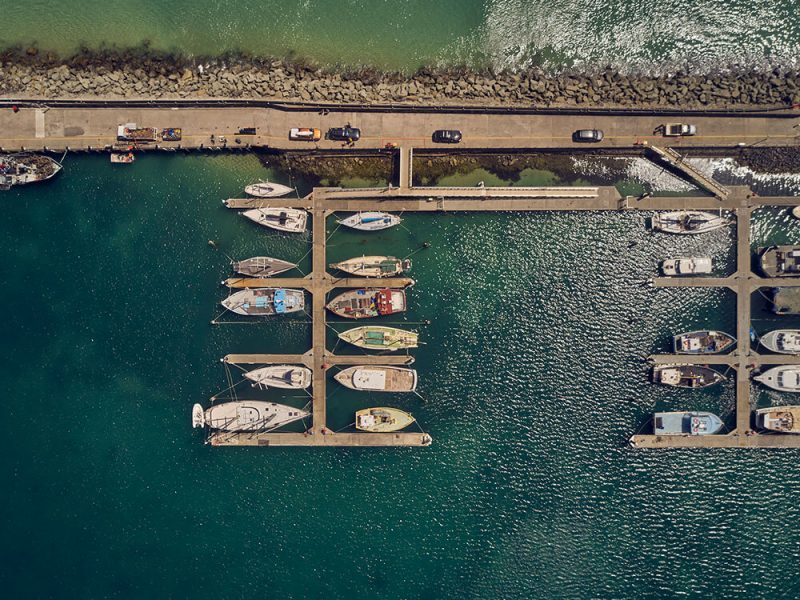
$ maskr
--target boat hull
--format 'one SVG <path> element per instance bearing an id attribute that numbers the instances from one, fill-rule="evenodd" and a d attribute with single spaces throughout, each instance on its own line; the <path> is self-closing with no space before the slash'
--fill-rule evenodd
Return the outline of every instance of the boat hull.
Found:
<path id="1" fill-rule="evenodd" d="M 721 383 L 727 379 L 724 376 L 711 368 L 697 365 L 689 365 L 672 364 L 668 365 L 656 365 L 653 369 L 653 382 L 669 386 L 690 389 L 699 389 L 709 387 Z"/>
<path id="2" fill-rule="evenodd" d="M 242 212 L 243 216 L 260 225 L 266 227 L 283 232 L 296 233 L 300 233 L 305 231 L 307 222 L 307 212 L 301 209 L 285 208 L 259 208 L 249 210 Z"/>
<path id="3" fill-rule="evenodd" d="M 796 355 L 800 354 L 800 330 L 796 329 L 781 329 L 771 331 L 760 337 L 759 342 L 763 346 L 769 351 L 782 354 Z"/>
<path id="4" fill-rule="evenodd" d="M 282 273 L 297 267 L 296 264 L 270 257 L 253 257 L 240 261 L 233 261 L 232 266 L 233 270 L 237 273 L 251 277 L 268 277 Z"/>
<path id="5" fill-rule="evenodd" d="M 778 391 L 795 393 L 800 392 L 800 365 L 782 365 L 773 367 L 754 377 L 754 380 L 770 388 Z"/>
<path id="6" fill-rule="evenodd" d="M 412 392 L 416 390 L 418 378 L 416 370 L 391 366 L 371 366 L 362 365 L 350 367 L 341 371 L 334 376 L 335 380 L 346 387 L 360 391 L 385 392 Z"/>
<path id="7" fill-rule="evenodd" d="M 357 213 L 337 222 L 347 227 L 363 231 L 376 231 L 386 229 L 397 225 L 403 220 L 399 217 L 388 213 L 376 211 L 369 211 L 367 212 Z"/>
<path id="8" fill-rule="evenodd" d="M 279 315 L 302 311 L 304 307 L 305 298 L 303 290 L 277 288 L 258 288 L 254 289 L 246 289 L 232 294 L 221 302 L 224 307 L 234 313 L 247 316 L 262 316 Z"/>
<path id="9" fill-rule="evenodd" d="M 305 367 L 290 365 L 273 365 L 244 373 L 244 377 L 250 380 L 256 385 L 266 387 L 271 387 L 285 389 L 303 389 L 307 388 L 311 385 L 312 377 L 312 371 Z"/>
<path id="10" fill-rule="evenodd" d="M 695 331 L 674 336 L 673 341 L 673 349 L 676 354 L 698 355 L 703 354 L 716 354 L 731 350 L 735 345 L 736 341 L 733 337 L 726 333 L 717 331 Z"/>
<path id="11" fill-rule="evenodd" d="M 326 305 L 327 309 L 338 316 L 350 319 L 362 319 L 388 315 L 406 311 L 406 299 L 405 292 L 401 290 L 391 289 L 376 290 L 372 289 L 358 289 L 347 291 L 339 295 Z"/>
<path id="12" fill-rule="evenodd" d="M 759 263 L 760 269 L 765 276 L 770 278 L 791 277 L 796 277 L 800 276 L 800 246 L 784 245 L 762 248 L 759 253 L 760 254 Z"/>
<path id="13" fill-rule="evenodd" d="M 244 400 L 219 404 L 204 411 L 203 425 L 211 429 L 223 431 L 238 432 L 271 430 L 299 420 L 310 415 L 307 411 L 289 406 L 270 402 Z"/>
<path id="14" fill-rule="evenodd" d="M 783 406 L 764 408 L 756 410 L 756 425 L 758 428 L 780 433 L 795 434 L 800 434 L 800 405 L 788 405 Z"/>
<path id="15" fill-rule="evenodd" d="M 284 196 L 292 192 L 292 188 L 278 183 L 262 182 L 264 183 L 252 184 L 245 187 L 245 193 L 251 196 L 262 198 L 279 197 Z"/>
<path id="16" fill-rule="evenodd" d="M 418 333 L 390 327 L 372 326 L 364 326 L 355 328 L 338 334 L 339 338 L 344 341 L 360 348 L 385 351 L 393 351 L 416 348 L 418 347 Z"/>
<path id="17" fill-rule="evenodd" d="M 712 259 L 709 257 L 682 257 L 673 259 L 667 259 L 662 262 L 661 267 L 662 274 L 665 276 L 675 277 L 703 275 L 710 274 L 712 270 Z"/>
<path id="18" fill-rule="evenodd" d="M 350 259 L 329 265 L 332 269 L 336 269 L 355 276 L 364 277 L 387 277 L 399 275 L 410 268 L 410 261 L 405 261 L 389 256 L 364 256 Z"/>
<path id="19" fill-rule="evenodd" d="M 694 412 L 682 411 L 678 412 L 654 413 L 654 435 L 710 435 L 718 433 L 724 425 L 721 419 L 715 414 L 707 412 Z"/>
<path id="20" fill-rule="evenodd" d="M 34 154 L 0 154 L 0 190 L 6 190 L 17 185 L 24 185 L 49 180 L 62 170 L 62 165 L 50 157 Z"/>
<path id="21" fill-rule="evenodd" d="M 732 222 L 728 219 L 715 214 L 701 211 L 672 211 L 674 212 L 656 213 L 652 219 L 652 230 L 661 232 L 682 235 L 691 235 L 707 233 L 726 226 Z"/>
<path id="22" fill-rule="evenodd" d="M 410 414 L 395 408 L 385 407 L 376 407 L 360 410 L 356 412 L 356 429 L 362 431 L 378 433 L 379 432 L 391 432 L 401 430 L 415 422 L 414 417 Z"/>

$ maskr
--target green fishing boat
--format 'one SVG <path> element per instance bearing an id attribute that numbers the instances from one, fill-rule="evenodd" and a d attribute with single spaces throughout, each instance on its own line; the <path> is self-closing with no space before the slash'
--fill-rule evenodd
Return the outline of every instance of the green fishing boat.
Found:
<path id="1" fill-rule="evenodd" d="M 347 330 L 338 334 L 340 339 L 360 348 L 391 351 L 414 348 L 418 348 L 418 333 L 390 327 L 380 326 L 364 326 Z"/>
<path id="2" fill-rule="evenodd" d="M 415 422 L 414 417 L 410 414 L 395 408 L 385 407 L 378 407 L 360 410 L 356 412 L 356 429 L 369 432 L 391 432 L 398 431 L 406 427 Z"/>

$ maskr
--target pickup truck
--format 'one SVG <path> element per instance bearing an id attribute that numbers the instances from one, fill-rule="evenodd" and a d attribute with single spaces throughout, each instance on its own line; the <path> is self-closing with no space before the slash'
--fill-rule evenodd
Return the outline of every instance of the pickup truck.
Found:
<path id="1" fill-rule="evenodd" d="M 667 123 L 664 127 L 664 136 L 674 137 L 679 136 L 690 136 L 696 134 L 696 127 L 693 125 L 681 123 Z"/>

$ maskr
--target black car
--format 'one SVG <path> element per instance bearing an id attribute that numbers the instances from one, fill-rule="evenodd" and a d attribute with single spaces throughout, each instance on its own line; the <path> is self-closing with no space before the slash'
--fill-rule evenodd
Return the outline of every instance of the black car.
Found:
<path id="1" fill-rule="evenodd" d="M 462 133 L 458 130 L 436 130 L 432 135 L 432 141 L 436 143 L 459 143 L 462 138 Z"/>
<path id="2" fill-rule="evenodd" d="M 348 125 L 348 126 L 329 129 L 326 136 L 328 140 L 349 141 L 356 141 L 360 139 L 360 129 L 352 127 Z"/>
<path id="3" fill-rule="evenodd" d="M 602 130 L 587 129 L 582 130 L 578 130 L 574 132 L 572 137 L 574 142 L 598 142 L 602 141 L 604 136 Z"/>

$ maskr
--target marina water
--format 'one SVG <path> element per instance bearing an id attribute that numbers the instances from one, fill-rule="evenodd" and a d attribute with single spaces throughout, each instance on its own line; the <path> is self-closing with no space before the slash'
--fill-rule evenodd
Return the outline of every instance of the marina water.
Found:
<path id="1" fill-rule="evenodd" d="M 6 393 L 2 423 L 2 585 L 6 598 L 267 597 L 333 599 L 795 597 L 800 538 L 792 524 L 798 520 L 796 451 L 633 451 L 624 444 L 654 410 L 710 409 L 732 423 L 734 385 L 693 392 L 648 385 L 646 354 L 667 349 L 671 333 L 703 328 L 735 329 L 733 293 L 712 289 L 653 289 L 646 284 L 660 258 L 682 254 L 712 254 L 720 274 L 733 269 L 733 229 L 690 240 L 649 234 L 646 213 L 405 214 L 404 226 L 369 236 L 339 229 L 330 218 L 329 263 L 360 254 L 415 254 L 407 327 L 419 327 L 424 344 L 415 353 L 422 397 L 392 397 L 390 403 L 413 413 L 435 441 L 428 449 L 211 449 L 190 426 L 190 406 L 230 386 L 219 357 L 231 352 L 303 352 L 310 346 L 310 326 L 303 318 L 211 326 L 225 292 L 218 283 L 229 274 L 228 259 L 263 254 L 297 261 L 308 272 L 308 240 L 267 233 L 222 207 L 221 201 L 262 176 L 288 183 L 287 174 L 266 172 L 252 155 L 146 155 L 130 167 L 112 168 L 103 156 L 68 156 L 65 171 L 49 183 L 4 192 L 0 244 L 0 301 L 5 317 L 1 367 Z M 0 0 L 5 25 L 0 45 L 31 45 L 69 55 L 80 47 L 140 46 L 195 55 L 235 51 L 310 59 L 326 66 L 366 64 L 409 71 L 422 66 L 601 67 L 663 71 L 688 64 L 696 71 L 726 65 L 797 64 L 800 29 L 795 3 L 766 0 L 643 2 L 479 0 L 303 0 L 72 2 Z M 611 172 L 576 160 L 576 180 L 558 181 L 545 172 L 524 173 L 518 185 L 616 183 L 628 193 L 681 187 L 661 173 L 642 184 L 643 160 Z M 753 244 L 800 242 L 797 223 L 783 210 L 760 210 L 755 216 Z M 752 184 L 763 193 L 798 193 L 798 175 L 766 179 L 721 161 L 722 181 Z M 329 383 L 329 426 L 344 429 L 368 398 Z M 759 331 L 800 325 L 798 318 L 773 319 L 755 295 L 754 324 Z M 502 184 L 486 171 L 442 179 L 448 185 Z M 780 394 L 755 388 L 759 406 L 787 401 Z M 300 407 L 307 399 L 298 394 L 287 401 Z M 294 181 L 305 194 L 311 182 Z"/>
<path id="2" fill-rule="evenodd" d="M 0 246 L 5 339 L 0 366 L 6 391 L 2 429 L 3 586 L 7 597 L 107 597 L 464 598 L 563 598 L 781 597 L 794 582 L 799 540 L 792 527 L 774 528 L 798 520 L 796 452 L 759 450 L 635 451 L 624 444 L 654 410 L 706 409 L 721 414 L 730 425 L 735 402 L 733 385 L 692 392 L 649 385 L 644 355 L 666 349 L 671 333 L 708 327 L 734 331 L 734 295 L 721 290 L 654 289 L 646 284 L 663 256 L 703 252 L 712 255 L 721 274 L 733 268 L 733 228 L 689 239 L 650 234 L 645 213 L 404 214 L 404 226 L 370 235 L 338 229 L 330 218 L 329 262 L 364 253 L 405 256 L 431 242 L 414 256 L 407 328 L 418 322 L 424 344 L 415 353 L 422 398 L 407 394 L 384 400 L 414 414 L 435 440 L 430 448 L 330 449 L 306 448 L 212 449 L 190 425 L 191 405 L 229 386 L 219 357 L 231 352 L 303 352 L 310 346 L 310 325 L 301 318 L 215 326 L 229 259 L 264 254 L 297 261 L 308 271 L 308 239 L 269 233 L 221 206 L 221 199 L 239 195 L 244 184 L 265 176 L 289 183 L 287 174 L 267 172 L 253 155 L 148 155 L 129 167 L 112 168 L 106 156 L 67 156 L 65 172 L 50 182 L 6 192 Z M 785 210 L 765 210 L 754 219 L 754 244 L 797 240 L 797 226 Z M 329 427 L 343 429 L 370 399 L 329 382 Z M 755 302 L 754 323 L 765 331 L 778 323 Z M 760 405 L 784 401 L 777 392 L 759 391 Z M 239 385 L 239 396 L 281 397 L 249 390 Z M 301 406 L 307 399 L 290 392 L 288 402 Z"/>

